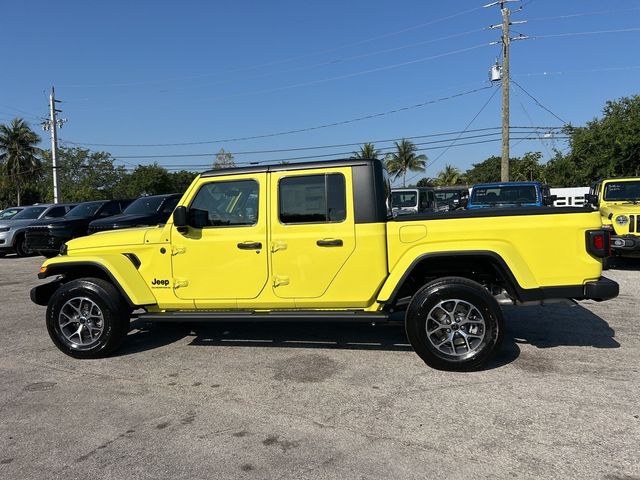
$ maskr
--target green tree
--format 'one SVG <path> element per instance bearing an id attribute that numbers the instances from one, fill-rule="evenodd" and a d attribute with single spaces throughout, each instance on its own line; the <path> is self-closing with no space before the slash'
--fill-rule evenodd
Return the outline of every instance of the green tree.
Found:
<path id="1" fill-rule="evenodd" d="M 512 159 L 510 170 L 510 181 L 545 181 L 545 167 L 539 163 L 542 157 L 542 152 L 528 152 L 520 158 Z"/>
<path id="2" fill-rule="evenodd" d="M 184 170 L 170 173 L 172 180 L 172 191 L 176 193 L 181 193 L 185 192 L 188 187 L 193 181 L 193 180 L 197 175 L 196 173 Z"/>
<path id="3" fill-rule="evenodd" d="M 379 159 L 380 151 L 376 149 L 374 144 L 368 142 L 363 144 L 358 152 L 353 152 L 351 158 L 356 159 Z"/>
<path id="4" fill-rule="evenodd" d="M 42 152 L 37 146 L 40 138 L 28 125 L 23 119 L 14 118 L 9 125 L 0 125 L 0 170 L 9 180 L 9 186 L 14 185 L 16 193 L 17 205 L 21 205 L 23 187 L 41 174 L 41 162 L 39 156 Z"/>
<path id="5" fill-rule="evenodd" d="M 545 180 L 551 187 L 566 187 L 585 186 L 590 183 L 578 169 L 571 155 L 564 155 L 559 151 L 556 150 L 553 158 L 544 165 L 544 174 Z"/>
<path id="6" fill-rule="evenodd" d="M 234 161 L 234 157 L 231 153 L 227 152 L 222 148 L 216 155 L 214 162 L 212 166 L 213 169 L 232 168 L 236 166 Z"/>
<path id="7" fill-rule="evenodd" d="M 403 138 L 400 142 L 395 142 L 396 152 L 390 153 L 386 155 L 385 160 L 386 166 L 389 174 L 393 176 L 394 180 L 402 176 L 403 180 L 403 187 L 406 187 L 406 175 L 408 171 L 417 172 L 425 172 L 427 157 L 424 155 L 416 155 L 417 148 L 414 143 Z"/>
<path id="8" fill-rule="evenodd" d="M 466 171 L 464 175 L 466 178 L 468 183 L 472 184 L 494 182 L 500 181 L 501 173 L 500 171 L 501 167 L 501 158 L 497 156 L 492 156 L 481 162 L 473 164 L 471 168 Z"/>
<path id="9" fill-rule="evenodd" d="M 578 171 L 581 175 L 580 181 L 584 186 L 599 178 L 619 176 L 633 176 L 640 175 L 640 94 L 629 97 L 623 97 L 618 100 L 607 102 L 603 110 L 603 118 L 595 119 L 587 123 L 585 127 L 568 127 L 565 131 L 570 137 L 571 151 L 568 155 Z"/>
<path id="10" fill-rule="evenodd" d="M 114 198 L 121 195 L 122 185 L 126 184 L 127 174 L 125 167 L 114 165 L 114 160 L 108 152 L 95 152 L 82 148 L 70 148 L 60 147 L 58 151 L 58 181 L 62 200 L 66 202 L 76 202 Z M 52 182 L 52 172 L 49 167 L 45 172 L 40 183 L 41 200 L 48 202 L 53 201 Z M 43 156 L 46 163 L 51 164 L 50 151 L 45 151 Z"/>
<path id="11" fill-rule="evenodd" d="M 417 182 L 416 186 L 419 187 L 431 187 L 435 186 L 436 181 L 435 183 L 434 179 L 424 177 Z"/>
<path id="12" fill-rule="evenodd" d="M 462 173 L 457 167 L 448 164 L 437 174 L 436 181 L 437 185 L 442 186 L 450 186 L 457 185 L 461 183 L 463 178 Z"/>
<path id="13" fill-rule="evenodd" d="M 129 174 L 124 186 L 120 192 L 120 196 L 125 196 L 129 198 L 135 198 L 144 195 L 153 195 L 173 193 L 174 189 L 174 180 L 167 170 L 156 163 L 149 165 L 139 165 Z"/>

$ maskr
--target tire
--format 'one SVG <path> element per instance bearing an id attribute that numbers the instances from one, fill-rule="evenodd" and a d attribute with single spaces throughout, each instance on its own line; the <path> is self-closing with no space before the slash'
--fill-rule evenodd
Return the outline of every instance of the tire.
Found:
<path id="1" fill-rule="evenodd" d="M 14 248 L 16 253 L 18 257 L 25 257 L 29 256 L 33 254 L 33 252 L 27 248 L 26 242 L 26 238 L 24 234 L 17 236 Z"/>
<path id="2" fill-rule="evenodd" d="M 501 343 L 504 330 L 504 321 L 502 312 L 497 302 L 489 292 L 476 282 L 461 277 L 444 277 L 428 283 L 413 296 L 406 312 L 405 325 L 408 338 L 415 351 L 426 364 L 435 369 L 454 371 L 467 371 L 477 369 L 490 359 Z"/>
<path id="3" fill-rule="evenodd" d="M 47 307 L 46 322 L 49 334 L 55 345 L 64 353 L 75 358 L 99 358 L 107 356 L 120 345 L 128 333 L 130 317 L 130 310 L 119 291 L 109 282 L 96 278 L 83 278 L 68 282 L 58 289 L 51 298 Z"/>

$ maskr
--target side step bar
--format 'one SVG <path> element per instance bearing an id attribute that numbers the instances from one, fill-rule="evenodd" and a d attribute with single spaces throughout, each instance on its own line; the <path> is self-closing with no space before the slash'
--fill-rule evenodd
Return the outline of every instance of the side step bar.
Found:
<path id="1" fill-rule="evenodd" d="M 389 314 L 385 312 L 339 311 L 274 311 L 266 312 L 244 311 L 168 311 L 170 312 L 143 313 L 138 316 L 138 320 L 154 322 L 206 322 L 255 321 L 300 322 L 344 322 L 385 323 L 389 321 Z"/>

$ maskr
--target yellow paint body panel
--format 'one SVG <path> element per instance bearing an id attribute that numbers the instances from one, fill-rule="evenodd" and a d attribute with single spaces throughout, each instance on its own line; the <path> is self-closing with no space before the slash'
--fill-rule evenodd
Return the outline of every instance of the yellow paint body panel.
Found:
<path id="1" fill-rule="evenodd" d="M 598 212 L 471 218 L 448 218 L 444 213 L 442 219 L 371 223 L 355 223 L 351 169 L 347 167 L 236 174 L 196 178 L 178 205 L 189 206 L 202 185 L 212 182 L 253 179 L 259 183 L 258 218 L 255 225 L 176 229 L 172 216 L 165 226 L 127 229 L 95 234 L 68 242 L 68 255 L 47 260 L 43 266 L 62 265 L 68 262 L 89 262 L 103 265 L 136 305 L 147 305 L 149 310 L 238 309 L 264 310 L 281 309 L 359 309 L 373 311 L 380 309 L 416 259 L 426 254 L 445 252 L 492 251 L 506 262 L 521 288 L 525 289 L 582 284 L 600 277 L 602 264 L 586 252 L 584 231 L 601 226 Z M 284 176 L 338 173 L 344 175 L 346 188 L 346 218 L 343 222 L 287 225 L 278 222 L 278 183 Z M 261 242 L 263 247 L 255 251 L 236 248 L 241 242 Z M 342 247 L 320 247 L 317 240 L 341 239 Z M 141 262 L 138 270 L 124 253 L 134 254 Z"/>
<path id="2" fill-rule="evenodd" d="M 390 275 L 378 297 L 378 302 L 387 300 L 402 277 L 417 257 L 426 254 L 482 251 L 495 253 L 505 261 L 521 287 L 525 289 L 569 285 L 579 285 L 600 277 L 602 262 L 588 254 L 585 247 L 584 231 L 598 228 L 600 223 L 598 213 L 592 213 L 527 215 L 496 217 L 464 218 L 457 219 L 444 217 L 439 220 L 391 222 L 387 223 L 387 238 Z M 424 238 L 408 243 L 402 233 L 408 225 L 416 226 L 421 225 L 428 231 Z"/>

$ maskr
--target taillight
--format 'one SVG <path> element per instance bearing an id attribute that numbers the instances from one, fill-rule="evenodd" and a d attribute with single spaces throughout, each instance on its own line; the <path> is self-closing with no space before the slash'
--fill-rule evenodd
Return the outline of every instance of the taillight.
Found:
<path id="1" fill-rule="evenodd" d="M 588 252 L 592 255 L 599 258 L 604 258 L 610 255 L 610 233 L 606 230 L 591 230 L 586 232 L 586 247 Z"/>

